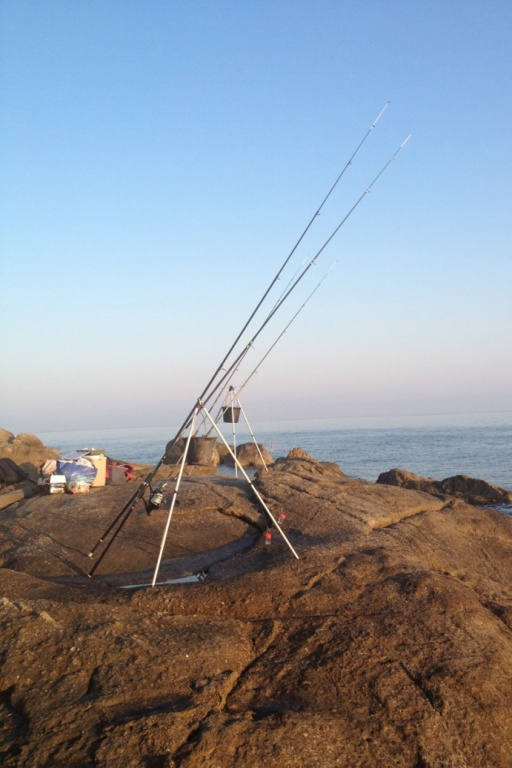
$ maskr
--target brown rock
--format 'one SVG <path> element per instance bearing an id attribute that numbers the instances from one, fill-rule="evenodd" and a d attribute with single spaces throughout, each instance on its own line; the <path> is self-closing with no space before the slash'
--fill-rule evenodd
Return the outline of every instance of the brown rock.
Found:
<path id="1" fill-rule="evenodd" d="M 0 752 L 4 768 L 102 767 L 221 768 L 341 768 L 512 768 L 512 520 L 502 514 L 418 491 L 350 479 L 332 464 L 294 457 L 278 461 L 254 483 L 271 510 L 286 515 L 283 530 L 301 557 L 296 561 L 275 527 L 270 548 L 261 541 L 265 517 L 246 482 L 217 477 L 184 479 L 171 525 L 161 578 L 209 569 L 205 582 L 136 590 L 115 589 L 125 569 L 151 572 L 166 517 L 164 510 L 147 517 L 143 509 L 135 509 L 93 580 L 86 579 L 87 551 L 133 493 L 133 487 L 105 487 L 80 497 L 39 497 L 22 501 L 2 515 L 0 584 Z"/>
<path id="2" fill-rule="evenodd" d="M 462 475 L 453 476 L 440 481 L 433 478 L 424 478 L 402 469 L 394 469 L 379 475 L 377 483 L 393 485 L 400 487 L 419 490 L 439 496 L 447 495 L 462 499 L 469 503 L 478 505 L 497 504 L 512 504 L 512 492 L 494 485 L 486 481 Z"/>
<path id="3" fill-rule="evenodd" d="M 179 438 L 177 441 L 171 440 L 167 443 L 165 452 L 164 461 L 165 464 L 174 464 L 179 462 L 182 456 L 185 449 L 186 442 L 186 438 Z"/>
<path id="4" fill-rule="evenodd" d="M 225 458 L 229 455 L 229 451 L 227 447 L 224 443 L 219 441 L 217 447 L 220 459 L 220 463 L 222 464 L 225 462 Z M 233 446 L 230 446 L 231 450 L 233 450 Z"/>
<path id="5" fill-rule="evenodd" d="M 259 468 L 273 464 L 273 458 L 263 445 L 258 443 L 258 449 L 254 442 L 247 442 L 239 445 L 236 450 L 236 456 L 239 463 L 244 467 L 255 467 Z M 227 453 L 223 458 L 223 463 L 227 466 L 234 467 L 235 463 L 231 455 Z"/>
<path id="6" fill-rule="evenodd" d="M 15 435 L 11 432 L 2 428 L 0 428 L 0 446 L 4 445 L 3 444 L 12 442 L 12 440 L 14 440 Z"/>
<path id="7" fill-rule="evenodd" d="M 299 459 L 312 460 L 312 457 L 305 451 L 301 447 L 297 447 L 292 449 L 288 452 L 287 458 L 290 459 L 297 458 Z"/>
<path id="8" fill-rule="evenodd" d="M 6 457 L 14 461 L 33 481 L 37 481 L 39 469 L 44 462 L 49 459 L 57 459 L 60 455 L 60 450 L 53 448 L 45 447 L 40 439 L 34 435 L 27 433 L 22 433 L 14 437 L 11 433 L 6 430 L 0 430 L 0 458 Z"/>
<path id="9" fill-rule="evenodd" d="M 13 486 L 3 488 L 0 493 L 0 511 L 11 505 L 20 501 L 25 498 L 28 498 L 40 492 L 38 486 L 34 483 L 30 481 L 23 481 Z"/>
<path id="10" fill-rule="evenodd" d="M 212 451 L 207 453 L 208 460 L 204 460 L 198 461 L 194 455 L 194 446 L 189 444 L 189 454 L 187 460 L 187 464 L 191 466 L 202 467 L 208 467 L 210 472 L 215 470 L 217 466 L 221 463 L 221 456 L 218 442 Z M 180 438 L 175 442 L 172 440 L 167 443 L 164 461 L 166 465 L 176 464 L 180 462 L 186 447 L 187 438 Z M 197 474 L 206 473 L 206 469 L 198 469 Z"/>

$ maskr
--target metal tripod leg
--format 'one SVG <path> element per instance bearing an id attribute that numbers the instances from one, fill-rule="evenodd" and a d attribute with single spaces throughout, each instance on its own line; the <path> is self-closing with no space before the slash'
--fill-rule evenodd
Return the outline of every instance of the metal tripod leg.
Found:
<path id="1" fill-rule="evenodd" d="M 248 420 L 244 410 L 239 401 L 238 401 L 245 421 L 250 434 L 265 469 L 265 471 L 269 471 L 254 434 Z"/>
<path id="2" fill-rule="evenodd" d="M 275 525 L 280 534 L 295 557 L 299 559 L 298 555 L 279 525 L 266 504 L 242 466 L 217 426 L 215 422 L 203 404 L 199 401 L 198 405 L 204 412 L 222 441 L 227 448 L 231 456 L 241 471 L 257 498 L 263 508 Z"/>
<path id="3" fill-rule="evenodd" d="M 197 406 L 193 414 L 188 436 L 182 458 L 181 457 L 180 468 L 170 506 L 167 520 L 164 532 L 162 537 L 160 549 L 155 569 L 152 583 L 152 587 L 154 587 L 156 582 L 169 529 L 172 515 L 182 477 L 191 439 L 194 429 L 194 424 L 199 409 Z"/>

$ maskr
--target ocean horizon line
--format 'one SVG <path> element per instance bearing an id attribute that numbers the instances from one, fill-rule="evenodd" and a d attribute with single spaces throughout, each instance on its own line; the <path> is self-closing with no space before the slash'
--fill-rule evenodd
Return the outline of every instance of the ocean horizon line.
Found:
<path id="1" fill-rule="evenodd" d="M 303 424 L 309 422 L 361 422 L 371 420 L 383 422 L 389 422 L 386 427 L 391 429 L 391 421 L 403 422 L 407 420 L 412 421 L 422 419 L 476 419 L 491 416 L 495 417 L 500 415 L 512 417 L 512 409 L 498 410 L 427 412 L 400 414 L 370 414 L 364 415 L 322 416 L 279 418 L 260 418 L 251 420 L 251 424 L 259 425 Z M 119 426 L 71 427 L 63 429 L 41 429 L 31 434 L 40 433 L 46 435 L 82 432 L 103 432 L 137 430 L 179 429 L 181 425 L 170 423 L 148 423 L 139 425 Z M 245 430 L 246 426 L 240 423 L 241 432 Z"/>

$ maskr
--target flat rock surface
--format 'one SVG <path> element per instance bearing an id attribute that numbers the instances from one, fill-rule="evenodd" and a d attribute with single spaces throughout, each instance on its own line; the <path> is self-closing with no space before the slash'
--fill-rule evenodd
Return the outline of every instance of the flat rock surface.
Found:
<path id="1" fill-rule="evenodd" d="M 0 763 L 8 768 L 175 767 L 239 768 L 243 766 L 382 768 L 512 768 L 512 519 L 499 513 L 417 491 L 348 478 L 336 465 L 300 458 L 277 462 L 253 484 L 275 519 L 284 514 L 282 533 L 273 525 L 271 546 L 265 544 L 266 513 L 247 482 L 219 476 L 185 478 L 171 519 L 159 580 L 208 571 L 204 582 L 122 590 L 118 585 L 143 582 L 152 574 L 167 518 L 172 486 L 163 508 L 148 517 L 142 505 L 136 506 L 91 580 L 86 576 L 102 547 L 91 560 L 88 554 L 139 484 L 97 489 L 80 496 L 39 496 L 23 500 L 0 512 L 0 654 Z"/>

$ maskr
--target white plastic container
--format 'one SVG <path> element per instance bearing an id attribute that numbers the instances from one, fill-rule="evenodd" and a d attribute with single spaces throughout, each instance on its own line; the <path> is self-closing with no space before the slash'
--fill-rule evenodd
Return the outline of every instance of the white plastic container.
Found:
<path id="1" fill-rule="evenodd" d="M 39 483 L 41 486 L 43 493 L 52 494 L 65 493 L 66 479 L 64 475 L 52 474 L 46 478 L 39 481 Z"/>

